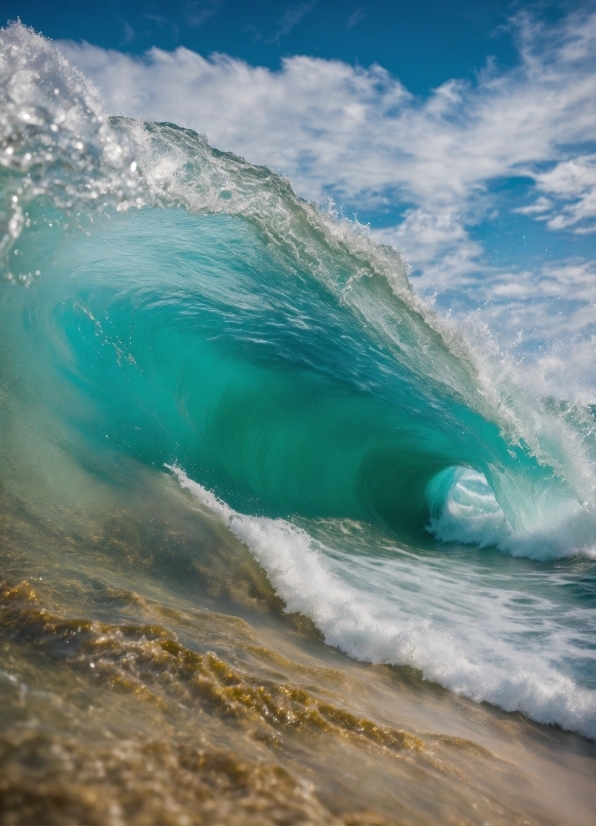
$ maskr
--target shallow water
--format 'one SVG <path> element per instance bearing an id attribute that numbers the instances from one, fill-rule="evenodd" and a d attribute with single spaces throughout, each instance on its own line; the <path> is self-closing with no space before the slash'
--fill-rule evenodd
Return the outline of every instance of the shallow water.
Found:
<path id="1" fill-rule="evenodd" d="M 175 823 L 213 822 L 240 823 L 589 823 L 594 797 L 594 745 L 578 737 L 453 695 L 406 669 L 361 664 L 326 646 L 313 624 L 300 615 L 287 613 L 249 552 L 160 473 L 130 468 L 137 476 L 136 492 L 107 490 L 101 481 L 89 486 L 87 507 L 63 513 L 64 532 L 57 531 L 51 491 L 46 501 L 3 501 L 2 526 L 4 581 L 0 590 L 2 653 L 2 822 Z"/>
<path id="2" fill-rule="evenodd" d="M 90 86 L 43 40 L 17 24 L 0 34 L 2 269 L 0 288 L 0 693 L 1 823 L 589 823 L 593 811 L 596 722 L 596 599 L 593 410 L 540 397 L 500 354 L 471 347 L 462 331 L 436 317 L 412 292 L 404 262 L 395 251 L 375 246 L 363 231 L 296 198 L 286 180 L 209 147 L 203 138 L 174 126 L 106 119 Z"/>

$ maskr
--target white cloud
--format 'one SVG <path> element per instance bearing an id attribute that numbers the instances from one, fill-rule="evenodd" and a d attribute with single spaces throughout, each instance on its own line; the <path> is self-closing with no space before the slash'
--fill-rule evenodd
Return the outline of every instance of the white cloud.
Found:
<path id="1" fill-rule="evenodd" d="M 223 0 L 191 0 L 191 2 L 187 2 L 185 6 L 185 20 L 188 25 L 195 28 L 199 27 L 207 20 L 215 15 L 221 7 Z"/>
<path id="2" fill-rule="evenodd" d="M 548 229 L 555 230 L 569 228 L 576 234 L 584 234 L 596 232 L 596 210 L 596 154 L 578 156 L 572 159 L 558 163 L 548 171 L 534 174 L 533 176 L 538 190 L 546 193 L 559 202 L 554 202 L 541 195 L 533 204 L 513 210 L 519 213 L 534 216 L 538 220 L 546 221 Z"/>
<path id="3" fill-rule="evenodd" d="M 585 222 L 596 217 L 596 154 L 579 156 L 569 161 L 559 163 L 550 171 L 535 175 L 536 184 L 538 189 L 550 195 L 569 202 L 556 214 L 548 219 L 547 226 L 551 229 L 558 229 L 575 226 L 575 232 L 579 233 L 592 231 L 596 231 L 596 223 L 586 224 Z"/>
<path id="4" fill-rule="evenodd" d="M 277 30 L 271 42 L 280 42 L 281 38 L 289 34 L 314 7 L 316 0 L 310 0 L 310 2 L 305 2 L 287 7 L 279 22 Z"/>
<path id="5" fill-rule="evenodd" d="M 393 245 L 406 251 L 406 257 L 413 261 L 423 273 L 422 280 L 426 284 L 442 285 L 455 272 L 459 280 L 468 273 L 478 271 L 478 258 L 482 255 L 483 246 L 471 240 L 462 222 L 462 217 L 457 207 L 440 206 L 434 209 L 416 208 L 407 210 L 403 219 L 398 226 L 380 230 L 373 230 L 373 235 L 379 242 Z"/>
<path id="6" fill-rule="evenodd" d="M 367 16 L 366 7 L 359 7 L 352 13 L 348 19 L 346 24 L 346 28 L 352 28 L 357 25 L 364 20 Z"/>
<path id="7" fill-rule="evenodd" d="M 541 196 L 531 205 L 514 209 L 513 211 L 520 214 L 541 216 L 552 207 L 552 202 L 545 197 Z"/>

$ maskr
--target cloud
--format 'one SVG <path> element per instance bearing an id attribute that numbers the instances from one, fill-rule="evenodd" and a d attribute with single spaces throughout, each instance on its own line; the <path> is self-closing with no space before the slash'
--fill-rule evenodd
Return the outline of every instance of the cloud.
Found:
<path id="1" fill-rule="evenodd" d="M 415 262 L 426 274 L 426 280 L 438 285 L 446 280 L 435 271 L 435 264 L 449 272 L 453 270 L 457 271 L 459 279 L 468 272 L 477 270 L 477 260 L 483 250 L 481 245 L 471 240 L 461 220 L 461 216 L 455 207 L 445 207 L 441 209 L 428 210 L 421 207 L 407 210 L 401 223 L 396 227 L 373 231 L 378 241 L 407 249 L 408 257 Z"/>
<path id="2" fill-rule="evenodd" d="M 122 19 L 123 31 L 123 38 L 121 42 L 121 46 L 127 45 L 131 43 L 135 40 L 136 36 L 135 30 L 128 21 Z"/>
<path id="3" fill-rule="evenodd" d="M 364 20 L 367 16 L 366 7 L 359 7 L 352 13 L 348 19 L 346 24 L 346 28 L 350 29 L 357 25 Z"/>
<path id="4" fill-rule="evenodd" d="M 279 22 L 277 30 L 271 41 L 279 43 L 281 38 L 289 34 L 312 9 L 316 3 L 316 0 L 310 0 L 310 2 L 303 2 L 297 5 L 290 6 L 286 9 Z"/>
<path id="5" fill-rule="evenodd" d="M 539 197 L 532 205 L 527 206 L 514 209 L 513 212 L 526 215 L 530 215 L 541 216 L 552 207 L 552 202 L 544 197 Z"/>
<path id="6" fill-rule="evenodd" d="M 579 156 L 568 161 L 560 162 L 549 171 L 535 175 L 536 186 L 541 191 L 553 197 L 567 202 L 560 211 L 553 215 L 551 210 L 540 217 L 547 220 L 548 229 L 559 229 L 573 227 L 574 232 L 580 234 L 596 231 L 596 215 L 596 154 Z M 543 198 L 538 202 L 545 203 Z"/>
<path id="7" fill-rule="evenodd" d="M 191 27 L 196 28 L 200 27 L 204 22 L 215 15 L 220 8 L 224 0 L 192 0 L 184 5 L 184 10 L 185 22 Z"/>
<path id="8" fill-rule="evenodd" d="M 568 262 L 549 275 L 546 269 L 531 276 L 514 272 L 503 274 L 487 264 L 483 246 L 473 238 L 473 227 L 514 211 L 539 224 L 542 232 L 580 234 L 594 230 L 596 211 L 596 157 L 594 153 L 596 12 L 583 10 L 551 26 L 523 12 L 510 21 L 518 51 L 518 64 L 502 70 L 490 61 L 474 82 L 452 79 L 422 98 L 412 95 L 397 78 L 378 65 L 364 67 L 307 56 L 286 57 L 278 72 L 218 53 L 207 58 L 181 47 L 171 53 L 154 48 L 141 57 L 84 44 L 61 43 L 63 53 L 103 90 L 109 111 L 152 120 L 169 120 L 207 134 L 211 144 L 288 174 L 299 195 L 324 202 L 330 196 L 349 210 L 380 214 L 399 207 L 394 225 L 373 231 L 378 239 L 403 249 L 416 270 L 420 290 L 441 290 L 442 301 L 461 302 L 461 288 L 472 298 L 491 300 L 490 288 L 513 301 L 516 283 L 529 291 L 539 304 L 539 294 L 530 283 L 552 290 L 553 278 L 587 302 L 584 281 L 566 279 Z M 513 177 L 528 181 L 523 205 L 499 202 L 496 185 Z M 279 38 L 290 31 L 312 9 L 312 2 L 288 8 L 278 27 Z M 571 316 L 582 326 L 584 316 L 570 309 Z"/>

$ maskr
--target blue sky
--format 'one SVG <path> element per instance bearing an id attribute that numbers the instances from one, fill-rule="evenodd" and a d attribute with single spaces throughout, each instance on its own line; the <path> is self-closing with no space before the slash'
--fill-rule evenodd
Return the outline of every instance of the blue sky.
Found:
<path id="1" fill-rule="evenodd" d="M 330 197 L 347 214 L 370 226 L 377 239 L 400 247 L 410 261 L 416 289 L 435 299 L 438 310 L 460 315 L 479 308 L 504 345 L 520 340 L 519 354 L 549 353 L 545 363 L 569 379 L 569 359 L 586 364 L 594 356 L 596 274 L 596 1 L 523 3 L 498 0 L 408 0 L 307 0 L 295 2 L 99 0 L 47 2 L 0 0 L 4 22 L 17 17 L 57 42 L 63 53 L 101 88 L 109 112 L 157 120 L 170 120 L 208 134 L 211 144 L 288 174 L 299 195 L 325 203 Z"/>
<path id="2" fill-rule="evenodd" d="M 515 62 L 516 52 L 506 32 L 508 16 L 514 6 L 509 0 L 487 0 L 480 2 L 460 0 L 299 0 L 292 2 L 257 0 L 98 0 L 82 3 L 77 0 L 57 0 L 51 3 L 34 0 L 3 0 L 5 18 L 18 17 L 53 39 L 85 40 L 100 46 L 140 54 L 153 45 L 168 51 L 183 46 L 205 55 L 216 51 L 242 58 L 252 64 L 277 69 L 283 56 L 302 54 L 366 65 L 377 62 L 399 78 L 412 92 L 421 94 L 453 77 L 469 77 L 484 65 L 488 53 L 494 55 L 503 64 Z M 545 11 L 552 19 L 562 15 L 564 7 L 549 3 Z"/>

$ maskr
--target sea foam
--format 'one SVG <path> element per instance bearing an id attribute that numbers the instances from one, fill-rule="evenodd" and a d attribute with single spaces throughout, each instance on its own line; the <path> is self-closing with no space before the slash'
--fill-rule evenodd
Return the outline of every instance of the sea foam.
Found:
<path id="1" fill-rule="evenodd" d="M 190 479 L 181 468 L 172 465 L 171 469 L 181 487 L 225 524 L 236 538 L 246 546 L 265 570 L 277 594 L 284 600 L 287 612 L 299 612 L 312 619 L 330 645 L 361 661 L 410 666 L 421 671 L 425 679 L 437 682 L 449 689 L 479 702 L 486 701 L 507 711 L 519 711 L 541 723 L 557 725 L 596 740 L 596 691 L 580 687 L 568 676 L 549 666 L 545 658 L 529 658 L 523 650 L 518 651 L 517 661 L 512 661 L 511 652 L 497 664 L 465 650 L 462 644 L 428 617 L 390 616 L 383 600 L 350 584 L 335 573 L 323 550 L 306 531 L 285 520 L 250 516 L 236 512 L 204 487 Z M 529 668 L 528 659 L 535 659 Z"/>

